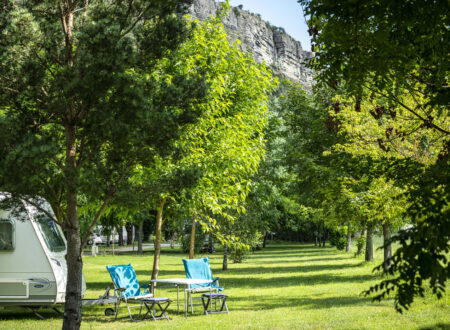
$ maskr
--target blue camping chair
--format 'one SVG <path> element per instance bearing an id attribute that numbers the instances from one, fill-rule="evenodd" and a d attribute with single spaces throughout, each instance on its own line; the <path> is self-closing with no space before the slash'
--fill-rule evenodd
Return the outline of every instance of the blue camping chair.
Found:
<path id="1" fill-rule="evenodd" d="M 188 294 L 188 298 L 190 302 L 191 306 L 191 311 L 193 314 L 193 299 L 201 299 L 201 297 L 192 298 L 192 294 L 199 293 L 208 292 L 212 291 L 219 292 L 223 291 L 225 289 L 219 285 L 219 277 L 213 278 L 212 272 L 208 257 L 203 258 L 193 259 L 182 259 L 185 268 L 186 278 L 191 279 L 205 279 L 214 281 L 210 284 L 192 284 L 189 290 L 187 290 Z"/>
<path id="2" fill-rule="evenodd" d="M 165 312 L 170 303 L 169 298 L 153 298 L 153 295 L 150 291 L 149 285 L 139 285 L 135 272 L 131 264 L 126 265 L 112 265 L 106 266 L 114 285 L 114 295 L 120 297 L 118 304 L 115 307 L 115 315 L 117 319 L 119 303 L 123 300 L 125 301 L 131 321 L 133 319 L 130 308 L 136 307 L 140 307 L 139 317 L 141 314 L 143 305 L 148 309 L 146 316 L 150 313 L 153 319 L 163 318 L 170 319 L 166 316 Z M 159 307 L 161 311 L 160 315 L 155 315 L 155 305 Z M 139 301 L 138 305 L 129 305 L 132 301 L 136 302 Z M 168 303 L 165 307 L 161 307 L 161 303 Z M 161 317 L 163 315 L 166 317 Z"/>

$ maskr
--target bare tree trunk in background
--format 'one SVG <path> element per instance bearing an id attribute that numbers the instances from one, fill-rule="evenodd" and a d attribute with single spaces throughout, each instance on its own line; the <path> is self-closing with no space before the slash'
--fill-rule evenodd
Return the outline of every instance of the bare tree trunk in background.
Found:
<path id="1" fill-rule="evenodd" d="M 267 239 L 267 233 L 265 230 L 264 232 L 263 244 L 262 247 L 265 248 L 266 247 Z"/>
<path id="2" fill-rule="evenodd" d="M 389 260 L 388 262 L 388 259 L 392 257 L 392 250 L 391 243 L 387 244 L 388 241 L 391 237 L 391 227 L 390 223 L 386 222 L 383 225 L 383 229 L 384 249 L 384 257 L 383 270 L 388 271 L 392 265 L 391 261 Z"/>
<path id="3" fill-rule="evenodd" d="M 358 244 L 357 249 L 356 255 L 360 255 L 362 252 L 362 250 L 363 246 Z M 360 233 L 359 238 L 360 240 L 363 236 L 364 238 L 365 232 L 365 228 L 363 228 Z"/>
<path id="4" fill-rule="evenodd" d="M 347 239 L 346 252 L 350 252 L 351 248 L 351 235 L 350 226 L 348 226 L 347 233 Z"/>
<path id="5" fill-rule="evenodd" d="M 154 245 L 154 259 L 153 266 L 152 275 L 151 279 L 153 280 L 157 279 L 159 271 L 159 267 L 161 247 L 161 238 L 163 210 L 166 201 L 165 197 L 160 203 L 158 207 L 156 218 L 155 238 Z M 154 294 L 154 288 L 152 285 L 152 291 Z"/>
<path id="6" fill-rule="evenodd" d="M 326 228 L 324 222 L 323 224 L 323 228 L 322 247 L 325 247 L 326 238 L 327 234 Z"/>
<path id="7" fill-rule="evenodd" d="M 143 254 L 143 221 L 141 221 L 138 226 L 138 254 Z"/>
<path id="8" fill-rule="evenodd" d="M 365 260 L 366 261 L 373 261 L 373 224 L 371 223 L 369 223 L 367 227 L 366 245 Z"/>
<path id="9" fill-rule="evenodd" d="M 117 228 L 118 232 L 118 244 L 119 246 L 123 246 L 124 245 L 123 232 L 123 227 L 119 225 Z"/>
<path id="10" fill-rule="evenodd" d="M 192 223 L 191 235 L 190 237 L 189 254 L 189 259 L 193 259 L 194 258 L 195 250 L 195 239 L 196 225 L 196 221 L 195 216 Z"/>
<path id="11" fill-rule="evenodd" d="M 133 244 L 133 225 L 128 222 L 127 221 L 125 228 L 126 228 L 127 236 L 127 245 L 129 245 Z"/>
<path id="12" fill-rule="evenodd" d="M 227 270 L 228 268 L 228 247 L 226 243 L 224 246 L 224 248 L 223 263 L 222 270 Z"/>

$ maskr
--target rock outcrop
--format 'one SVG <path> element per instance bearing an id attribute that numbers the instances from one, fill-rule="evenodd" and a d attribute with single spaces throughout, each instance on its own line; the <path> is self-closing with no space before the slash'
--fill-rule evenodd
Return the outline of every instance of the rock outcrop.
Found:
<path id="1" fill-rule="evenodd" d="M 311 55 L 311 53 L 302 49 L 300 42 L 295 40 L 281 29 L 270 25 L 270 23 L 264 21 L 256 14 L 234 7 L 233 6 L 223 22 L 228 33 L 229 42 L 233 42 L 238 38 L 241 42 L 240 47 L 244 51 L 252 54 L 253 59 L 259 63 L 264 62 L 273 70 L 275 74 L 283 76 L 293 81 L 300 83 L 307 89 L 311 89 L 313 74 L 311 69 L 307 68 L 304 63 Z M 200 20 L 204 20 L 211 16 L 215 16 L 222 3 L 211 0 L 194 0 L 191 10 L 191 15 Z"/>

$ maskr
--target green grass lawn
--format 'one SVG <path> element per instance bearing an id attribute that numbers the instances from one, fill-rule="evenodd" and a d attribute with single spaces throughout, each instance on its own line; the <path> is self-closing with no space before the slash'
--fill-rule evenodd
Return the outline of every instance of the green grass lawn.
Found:
<path id="1" fill-rule="evenodd" d="M 220 276 L 220 283 L 229 295 L 228 306 L 231 314 L 202 315 L 201 307 L 197 306 L 195 315 L 190 315 L 186 320 L 183 314 L 176 315 L 176 302 L 169 308 L 170 322 L 164 320 L 158 321 L 130 322 L 124 303 L 119 312 L 119 320 L 104 316 L 104 307 L 91 307 L 83 309 L 83 328 L 102 328 L 107 329 L 130 328 L 165 328 L 169 326 L 174 329 L 222 328 L 235 329 L 301 329 L 305 328 L 322 329 L 411 329 L 450 328 L 450 294 L 439 301 L 430 295 L 416 300 L 412 308 L 402 315 L 394 312 L 393 299 L 373 304 L 370 299 L 359 294 L 380 279 L 372 271 L 373 267 L 381 261 L 381 251 L 376 252 L 376 263 L 365 263 L 361 257 L 354 257 L 352 253 L 339 252 L 333 247 L 319 248 L 309 244 L 271 244 L 265 249 L 248 256 L 242 264 L 230 263 L 228 272 L 221 271 L 222 257 L 220 253 L 210 255 L 214 276 Z M 150 280 L 153 256 L 151 252 L 147 252 L 142 256 L 127 254 L 113 256 L 84 257 L 84 272 L 87 284 L 87 298 L 95 298 L 102 294 L 110 281 L 105 265 L 112 264 L 130 263 L 134 266 L 140 283 Z M 41 313 L 49 319 L 44 321 L 38 320 L 32 313 L 24 311 L 4 311 L 0 309 L 0 329 L 53 329 L 62 327 L 61 316 L 51 311 Z M 178 251 L 167 248 L 162 252 L 160 278 L 184 277 L 184 271 L 181 259 L 187 256 Z M 157 291 L 157 295 L 176 299 L 176 290 L 160 287 Z"/>

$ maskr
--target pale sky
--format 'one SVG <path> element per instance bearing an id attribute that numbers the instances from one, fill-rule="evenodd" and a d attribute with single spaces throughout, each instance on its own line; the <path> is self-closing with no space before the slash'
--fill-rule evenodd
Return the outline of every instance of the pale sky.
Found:
<path id="1" fill-rule="evenodd" d="M 262 19 L 269 22 L 274 26 L 283 27 L 287 33 L 297 40 L 300 41 L 303 49 L 309 51 L 311 50 L 309 33 L 306 31 L 308 30 L 300 4 L 295 0 L 230 0 L 230 5 L 234 7 L 242 4 L 244 10 L 247 10 L 256 14 L 260 14 Z"/>

